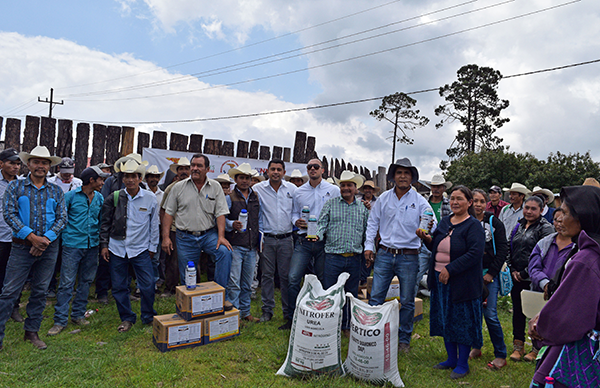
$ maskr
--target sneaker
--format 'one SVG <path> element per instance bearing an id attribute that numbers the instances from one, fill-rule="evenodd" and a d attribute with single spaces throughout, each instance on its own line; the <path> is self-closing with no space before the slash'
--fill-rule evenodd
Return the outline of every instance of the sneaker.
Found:
<path id="1" fill-rule="evenodd" d="M 50 328 L 47 334 L 49 336 L 54 336 L 60 333 L 64 328 L 64 326 L 56 325 L 56 324 Z"/>
<path id="2" fill-rule="evenodd" d="M 267 322 L 271 320 L 273 315 L 265 312 L 263 312 L 259 320 L 261 322 Z"/>
<path id="3" fill-rule="evenodd" d="M 292 321 L 291 320 L 287 320 L 286 323 L 285 323 L 279 327 L 278 326 L 278 330 L 290 330 L 292 325 Z"/>
<path id="4" fill-rule="evenodd" d="M 72 319 L 71 322 L 76 325 L 79 326 L 86 326 L 90 324 L 91 323 L 84 318 L 80 318 L 78 319 Z"/>

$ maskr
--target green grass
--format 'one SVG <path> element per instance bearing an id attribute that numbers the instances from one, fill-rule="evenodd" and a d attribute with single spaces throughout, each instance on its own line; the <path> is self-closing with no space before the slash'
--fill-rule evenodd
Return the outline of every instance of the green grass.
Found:
<path id="1" fill-rule="evenodd" d="M 100 387 L 333 387 L 348 388 L 373 386 L 349 377 L 311 377 L 303 379 L 293 379 L 274 375 L 286 358 L 289 331 L 280 331 L 276 328 L 283 323 L 280 307 L 274 319 L 267 323 L 249 324 L 242 327 L 240 336 L 229 340 L 193 348 L 161 353 L 152 344 L 152 327 L 142 325 L 139 321 L 128 333 L 118 333 L 116 329 L 120 322 L 114 301 L 108 307 L 91 302 L 88 307 L 100 310 L 90 318 L 91 325 L 75 335 L 68 332 L 78 328 L 71 324 L 57 337 L 47 337 L 46 333 L 53 323 L 53 305 L 47 305 L 39 336 L 49 345 L 47 350 L 39 351 L 23 341 L 22 325 L 12 321 L 7 322 L 4 350 L 0 352 L 0 387 L 77 387 L 81 386 Z M 528 387 L 533 371 L 533 364 L 511 362 L 501 371 L 490 371 L 485 368 L 487 362 L 494 358 L 493 351 L 485 326 L 483 358 L 470 362 L 471 374 L 458 382 L 449 380 L 449 371 L 438 371 L 430 367 L 446 358 L 442 339 L 429 337 L 428 311 L 430 306 L 425 298 L 424 319 L 416 324 L 410 354 L 399 356 L 398 365 L 401 376 L 407 387 L 453 387 L 462 386 L 485 387 Z M 510 301 L 505 299 L 500 304 L 500 318 L 504 328 L 509 352 L 511 351 L 512 330 L 509 311 Z M 175 312 L 175 298 L 157 298 L 155 307 L 160 315 Z M 252 313 L 260 316 L 260 301 L 252 301 Z M 346 359 L 348 339 L 342 338 L 342 358 Z M 134 311 L 139 312 L 140 302 L 133 302 Z M 22 299 L 27 300 L 27 292 Z"/>

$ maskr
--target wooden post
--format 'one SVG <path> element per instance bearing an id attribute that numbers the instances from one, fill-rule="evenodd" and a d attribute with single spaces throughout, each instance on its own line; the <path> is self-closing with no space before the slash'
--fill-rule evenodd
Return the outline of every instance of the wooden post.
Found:
<path id="1" fill-rule="evenodd" d="M 325 178 L 329 177 L 329 168 L 328 161 L 326 156 L 323 156 L 322 161 L 322 165 L 324 170 L 323 177 Z"/>
<path id="2" fill-rule="evenodd" d="M 353 171 L 353 167 L 349 162 L 346 167 L 346 170 Z"/>
<path id="3" fill-rule="evenodd" d="M 105 151 L 107 132 L 107 126 L 100 124 L 93 124 L 93 132 L 92 151 L 92 155 L 90 163 L 91 165 L 95 165 L 99 163 L 104 162 L 105 156 Z"/>
<path id="4" fill-rule="evenodd" d="M 150 144 L 150 134 L 143 132 L 138 132 L 138 136 L 137 151 L 138 154 L 142 155 L 143 151 L 143 148 L 149 148 Z"/>
<path id="5" fill-rule="evenodd" d="M 167 133 L 163 131 L 153 131 L 152 142 L 152 148 L 154 148 L 166 150 L 167 148 Z"/>
<path id="6" fill-rule="evenodd" d="M 220 155 L 221 145 L 222 141 L 221 140 L 211 139 L 207 139 L 205 140 L 204 149 L 204 153 L 207 154 Z"/>
<path id="7" fill-rule="evenodd" d="M 117 126 L 108 126 L 107 129 L 106 152 L 106 163 L 113 164 L 120 157 L 119 148 L 121 137 L 121 127 Z"/>
<path id="8" fill-rule="evenodd" d="M 343 171 L 347 170 L 346 162 L 342 159 L 341 160 L 340 167 L 341 171 L 340 169 L 340 175 Z"/>
<path id="9" fill-rule="evenodd" d="M 249 142 L 242 140 L 238 140 L 236 153 L 236 157 L 241 158 L 248 158 L 248 154 Z"/>
<path id="10" fill-rule="evenodd" d="M 2 133 L 2 129 L 3 127 L 2 126 L 4 119 L 1 115 L 0 117 L 0 134 Z"/>
<path id="11" fill-rule="evenodd" d="M 376 185 L 381 188 L 382 193 L 383 192 L 387 189 L 386 168 L 382 166 L 379 166 L 378 168 Z"/>
<path id="12" fill-rule="evenodd" d="M 189 147 L 189 152 L 196 153 L 201 153 L 202 151 L 203 135 L 199 134 L 193 134 L 190 136 Z"/>
<path id="13" fill-rule="evenodd" d="M 234 143 L 229 141 L 224 141 L 221 148 L 221 155 L 233 157 L 234 155 Z"/>
<path id="14" fill-rule="evenodd" d="M 335 175 L 335 161 L 333 157 L 330 162 L 329 175 L 330 177 L 334 177 Z"/>
<path id="15" fill-rule="evenodd" d="M 273 146 L 273 152 L 272 159 L 282 159 L 282 156 L 283 148 L 279 146 Z"/>
<path id="16" fill-rule="evenodd" d="M 89 143 L 90 125 L 87 123 L 78 123 L 76 128 L 75 151 L 75 175 L 79 176 L 86 167 L 88 162 L 88 153 Z"/>
<path id="17" fill-rule="evenodd" d="M 171 133 L 170 137 L 169 148 L 170 150 L 186 152 L 188 151 L 188 141 L 189 137 L 186 135 L 181 134 L 177 133 Z"/>
<path id="18" fill-rule="evenodd" d="M 305 162 L 307 162 L 312 159 L 318 158 L 317 154 L 315 150 L 316 140 L 316 138 L 312 136 L 308 136 L 307 139 L 306 143 Z"/>
<path id="19" fill-rule="evenodd" d="M 284 147 L 283 152 L 283 159 L 281 159 L 285 162 L 290 162 L 291 160 L 291 148 L 287 147 Z"/>
<path id="20" fill-rule="evenodd" d="M 24 134 L 23 138 L 22 151 L 26 152 L 30 152 L 38 143 L 39 130 L 40 124 L 40 118 L 36 116 L 26 116 Z M 1 127 L 1 120 L 0 125 Z"/>
<path id="21" fill-rule="evenodd" d="M 67 157 L 72 158 L 73 154 L 72 152 L 73 134 L 73 124 L 72 120 L 67 120 L 60 119 L 58 122 L 58 132 L 56 152 L 56 156 Z M 87 163 L 87 159 L 85 162 Z"/>
<path id="22" fill-rule="evenodd" d="M 368 168 L 364 168 L 364 174 L 363 174 L 367 180 L 372 180 L 371 173 L 370 175 L 370 170 Z"/>
<path id="23" fill-rule="evenodd" d="M 358 171 L 358 167 L 357 166 L 353 166 L 353 170 L 356 174 L 360 173 Z"/>
<path id="24" fill-rule="evenodd" d="M 6 122 L 5 135 L 5 149 L 10 148 L 14 148 L 18 151 L 20 151 L 21 141 L 20 143 L 21 125 L 21 120 L 13 118 L 7 118 Z"/>
<path id="25" fill-rule="evenodd" d="M 269 160 L 271 159 L 270 150 L 269 146 L 260 146 L 260 152 L 259 159 L 262 160 Z"/>
<path id="26" fill-rule="evenodd" d="M 46 146 L 48 149 L 51 155 L 55 155 L 55 138 L 56 128 L 55 130 L 56 123 L 56 119 L 45 117 L 41 117 L 41 127 L 40 134 L 39 145 Z"/>
<path id="27" fill-rule="evenodd" d="M 258 159 L 259 155 L 259 142 L 252 140 L 250 144 L 250 147 L 249 154 L 248 158 L 253 159 Z"/>
<path id="28" fill-rule="evenodd" d="M 341 171 L 341 166 L 339 161 L 336 157 L 335 161 L 335 165 L 334 172 L 333 176 L 336 177 L 340 177 Z"/>
<path id="29" fill-rule="evenodd" d="M 307 136 L 305 132 L 297 131 L 295 137 L 293 157 L 293 163 L 305 163 L 306 138 Z"/>
<path id="30" fill-rule="evenodd" d="M 133 127 L 123 126 L 122 129 L 121 141 L 120 156 L 124 156 L 133 153 L 134 146 L 135 132 L 135 128 Z"/>

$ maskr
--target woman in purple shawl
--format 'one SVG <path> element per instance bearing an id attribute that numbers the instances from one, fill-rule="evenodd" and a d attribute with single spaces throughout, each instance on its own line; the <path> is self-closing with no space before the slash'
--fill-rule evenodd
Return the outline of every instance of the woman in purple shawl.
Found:
<path id="1" fill-rule="evenodd" d="M 594 330 L 600 330 L 600 188 L 589 186 L 566 187 L 561 190 L 562 208 L 564 212 L 563 225 L 577 242 L 579 249 L 566 263 L 556 291 L 538 315 L 529 324 L 529 335 L 541 345 L 546 347 L 533 378 L 532 387 L 543 387 L 549 375 L 554 381 L 554 387 L 598 387 L 600 383 L 600 363 L 592 358 L 597 349 L 597 340 L 593 336 Z"/>

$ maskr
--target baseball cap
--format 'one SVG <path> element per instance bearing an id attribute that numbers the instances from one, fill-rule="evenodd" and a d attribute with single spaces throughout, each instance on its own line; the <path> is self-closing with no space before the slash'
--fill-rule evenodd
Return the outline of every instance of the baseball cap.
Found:
<path id="1" fill-rule="evenodd" d="M 493 191 L 501 194 L 502 193 L 502 189 L 498 186 L 497 185 L 493 185 L 488 191 L 488 193 Z"/>
<path id="2" fill-rule="evenodd" d="M 81 174 L 80 175 L 80 179 L 84 182 L 88 182 L 90 178 L 94 178 L 95 179 L 99 177 L 106 178 L 110 176 L 111 174 L 103 172 L 99 167 L 95 166 L 91 166 L 83 170 Z"/>
<path id="3" fill-rule="evenodd" d="M 73 174 L 74 172 L 74 162 L 72 159 L 68 157 L 64 157 L 60 163 L 58 165 L 60 172 Z"/>
<path id="4" fill-rule="evenodd" d="M 16 149 L 12 148 L 8 148 L 0 152 L 0 161 L 4 161 L 8 160 L 11 161 L 15 161 L 20 160 L 18 151 Z"/>

